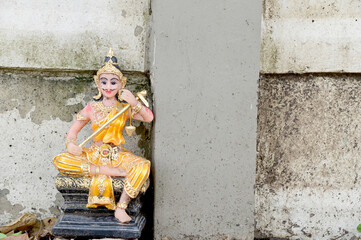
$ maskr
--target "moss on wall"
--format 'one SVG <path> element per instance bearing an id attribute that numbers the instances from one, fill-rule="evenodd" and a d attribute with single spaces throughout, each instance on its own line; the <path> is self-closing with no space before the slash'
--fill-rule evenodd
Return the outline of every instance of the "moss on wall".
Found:
<path id="1" fill-rule="evenodd" d="M 0 90 L 1 101 L 0 102 L 0 114 L 15 109 L 17 109 L 22 118 L 29 116 L 32 122 L 39 125 L 44 121 L 50 121 L 58 118 L 59 119 L 66 122 L 71 122 L 75 114 L 81 110 L 88 102 L 92 101 L 92 97 L 98 93 L 93 80 L 94 71 L 75 72 L 63 71 L 65 72 L 51 71 L 25 71 L 6 69 L 0 70 L 0 84 L 2 87 Z M 147 98 L 151 104 L 150 82 L 146 74 L 135 72 L 123 72 L 128 79 L 126 88 L 135 93 L 142 90 L 147 90 L 148 94 Z M 136 133 L 139 137 L 139 142 L 134 144 L 138 146 L 146 157 L 150 158 L 150 146 L 151 124 L 134 122 L 135 126 L 138 126 Z"/>

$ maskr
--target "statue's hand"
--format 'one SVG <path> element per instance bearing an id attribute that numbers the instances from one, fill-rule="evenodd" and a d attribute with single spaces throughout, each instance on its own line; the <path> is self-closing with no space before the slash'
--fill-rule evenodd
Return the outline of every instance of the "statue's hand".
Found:
<path id="1" fill-rule="evenodd" d="M 133 107 L 137 105 L 138 102 L 135 97 L 129 90 L 125 89 L 122 90 L 121 98 L 123 99 Z"/>
<path id="2" fill-rule="evenodd" d="M 124 170 L 120 168 L 115 168 L 107 166 L 101 166 L 100 169 L 100 173 L 103 174 L 108 175 L 106 176 L 117 177 L 125 177 L 127 176 L 127 172 Z"/>
<path id="3" fill-rule="evenodd" d="M 67 151 L 72 154 L 75 155 L 81 155 L 82 153 L 82 148 L 77 145 L 76 144 L 71 142 L 71 144 L 70 142 L 67 146 Z"/>
<path id="4" fill-rule="evenodd" d="M 117 169 L 118 171 L 118 176 L 121 177 L 127 177 L 127 172 L 124 170 L 119 168 Z"/>

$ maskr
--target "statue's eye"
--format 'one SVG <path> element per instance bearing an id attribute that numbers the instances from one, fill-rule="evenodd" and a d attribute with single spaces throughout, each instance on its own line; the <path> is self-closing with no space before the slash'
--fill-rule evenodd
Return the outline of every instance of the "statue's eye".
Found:
<path id="1" fill-rule="evenodd" d="M 116 81 L 112 81 L 111 84 L 112 85 L 116 85 L 118 83 Z"/>
<path id="2" fill-rule="evenodd" d="M 106 81 L 101 81 L 102 86 L 103 85 L 106 85 Z"/>

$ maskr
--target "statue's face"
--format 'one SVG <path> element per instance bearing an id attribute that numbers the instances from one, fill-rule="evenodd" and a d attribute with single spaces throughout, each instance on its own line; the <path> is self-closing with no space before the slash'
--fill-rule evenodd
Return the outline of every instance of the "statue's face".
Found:
<path id="1" fill-rule="evenodd" d="M 98 85 L 104 97 L 109 99 L 114 98 L 119 91 L 121 88 L 122 90 L 122 84 L 118 76 L 114 74 L 110 73 L 104 73 L 99 76 L 99 78 Z"/>

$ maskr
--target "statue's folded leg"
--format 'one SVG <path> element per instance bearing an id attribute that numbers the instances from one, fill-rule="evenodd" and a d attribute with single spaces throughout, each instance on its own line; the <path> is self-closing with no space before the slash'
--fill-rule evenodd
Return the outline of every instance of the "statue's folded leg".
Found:
<path id="1" fill-rule="evenodd" d="M 149 160 L 137 156 L 130 152 L 124 152 L 119 158 L 121 159 L 119 166 L 113 166 L 116 167 L 120 167 L 126 170 L 127 174 L 124 183 L 124 189 L 128 196 L 132 198 L 136 198 L 140 192 L 145 190 L 149 182 L 147 181 L 149 176 L 151 164 Z M 55 157 L 53 161 L 55 166 L 59 171 L 62 175 L 69 176 L 77 177 L 84 176 L 88 177 L 90 172 L 90 166 L 87 157 L 86 152 L 79 156 L 68 153 L 63 153 Z"/>
<path id="2" fill-rule="evenodd" d="M 75 177 L 86 176 L 88 177 L 90 172 L 90 166 L 88 162 L 87 157 L 85 153 L 79 156 L 68 153 L 64 153 L 57 155 L 53 160 L 53 162 L 55 166 L 62 175 Z"/>
<path id="3" fill-rule="evenodd" d="M 127 174 L 127 176 L 125 180 L 124 189 L 128 195 L 128 196 L 132 198 L 136 198 L 140 191 L 143 191 L 143 187 L 148 183 L 147 181 L 149 176 L 151 164 L 149 160 L 137 156 L 131 153 L 128 153 L 123 156 L 122 155 L 123 161 L 121 162 L 123 162 L 122 166 L 126 170 Z"/>

